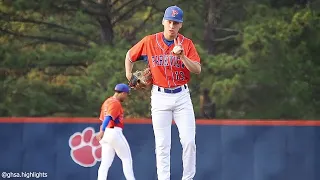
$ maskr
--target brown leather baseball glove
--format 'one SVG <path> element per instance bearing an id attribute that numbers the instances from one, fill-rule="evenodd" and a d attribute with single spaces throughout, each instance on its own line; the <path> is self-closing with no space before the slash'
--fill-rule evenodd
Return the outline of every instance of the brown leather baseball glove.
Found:
<path id="1" fill-rule="evenodd" d="M 129 84 L 130 87 L 137 90 L 144 89 L 145 89 L 151 86 L 153 81 L 152 80 L 152 75 L 150 69 L 151 68 L 146 68 L 143 70 L 138 70 L 132 74 L 132 76 L 128 84 Z"/>

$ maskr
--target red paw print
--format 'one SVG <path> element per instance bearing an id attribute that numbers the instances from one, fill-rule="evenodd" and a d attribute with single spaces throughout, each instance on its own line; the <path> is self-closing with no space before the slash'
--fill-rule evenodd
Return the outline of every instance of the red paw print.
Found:
<path id="1" fill-rule="evenodd" d="M 84 167 L 91 167 L 95 165 L 97 161 L 101 161 L 101 146 L 97 139 L 95 137 L 95 132 L 93 128 L 92 127 L 88 127 L 84 129 L 82 133 L 78 132 L 74 133 L 69 139 L 69 145 L 71 149 L 70 154 L 74 162 Z"/>

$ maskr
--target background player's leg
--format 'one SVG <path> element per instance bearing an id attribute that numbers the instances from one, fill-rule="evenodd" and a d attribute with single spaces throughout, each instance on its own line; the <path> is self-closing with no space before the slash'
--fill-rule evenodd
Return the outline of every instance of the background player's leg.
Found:
<path id="1" fill-rule="evenodd" d="M 156 154 L 156 160 L 158 180 L 170 180 L 170 160 L 171 138 L 171 133 L 172 117 L 173 119 L 172 112 L 172 106 L 175 100 L 173 97 L 163 93 L 153 92 L 151 97 L 152 115 L 152 121 L 155 138 Z"/>
<path id="2" fill-rule="evenodd" d="M 183 168 L 183 173 L 182 180 L 191 180 L 194 178 L 196 170 L 196 152 L 195 135 L 196 131 L 195 118 L 194 112 L 193 105 L 191 101 L 190 94 L 187 92 L 183 92 L 183 93 L 177 102 L 173 114 L 174 120 L 177 126 L 179 131 L 180 141 L 182 145 L 183 150 L 182 154 Z"/>
<path id="3" fill-rule="evenodd" d="M 106 180 L 108 175 L 109 168 L 110 168 L 114 159 L 115 154 L 115 150 L 108 143 L 104 142 L 102 143 L 101 144 L 102 150 L 101 157 L 101 161 L 100 166 L 98 170 L 98 180 Z"/>
<path id="4" fill-rule="evenodd" d="M 135 180 L 133 169 L 133 165 L 131 152 L 130 147 L 125 137 L 121 131 L 116 130 L 115 133 L 115 137 L 116 137 L 112 143 L 116 153 L 119 158 L 121 159 L 122 163 L 123 171 L 126 179 L 129 180 Z"/>

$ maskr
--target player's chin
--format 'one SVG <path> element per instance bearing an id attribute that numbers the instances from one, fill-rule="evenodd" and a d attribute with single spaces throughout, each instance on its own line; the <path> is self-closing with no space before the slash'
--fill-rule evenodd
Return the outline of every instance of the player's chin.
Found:
<path id="1" fill-rule="evenodd" d="M 168 33 L 169 31 L 170 36 L 175 37 L 177 33 L 173 30 L 169 30 Z"/>

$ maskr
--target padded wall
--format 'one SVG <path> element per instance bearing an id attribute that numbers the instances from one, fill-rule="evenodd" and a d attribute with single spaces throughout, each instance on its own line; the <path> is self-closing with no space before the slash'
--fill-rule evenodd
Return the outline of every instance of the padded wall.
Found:
<path id="1" fill-rule="evenodd" d="M 195 180 L 320 180 L 320 127 L 248 126 L 209 126 L 197 125 L 197 172 Z M 74 133 L 81 132 L 86 129 L 90 131 L 90 127 L 97 131 L 99 124 L 74 124 L 70 123 L 56 124 L 52 123 L 44 124 L 18 124 L 2 123 L 0 127 L 0 172 L 46 172 L 49 180 L 68 180 L 72 179 L 83 180 L 95 180 L 100 162 L 99 156 L 95 157 L 91 154 L 90 134 L 83 138 L 88 142 L 89 146 L 76 152 L 73 160 L 69 140 Z M 156 180 L 154 137 L 151 125 L 133 124 L 127 124 L 124 133 L 131 147 L 133 157 L 134 169 L 137 180 Z M 181 147 L 178 137 L 177 127 L 173 126 L 172 141 L 171 168 L 172 180 L 181 180 L 182 167 L 181 154 Z M 124 180 L 120 159 L 116 157 L 109 173 L 110 180 Z M 99 147 L 94 147 L 99 155 Z M 74 151 L 81 146 L 75 146 Z"/>

